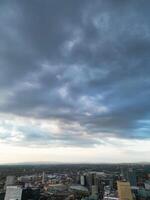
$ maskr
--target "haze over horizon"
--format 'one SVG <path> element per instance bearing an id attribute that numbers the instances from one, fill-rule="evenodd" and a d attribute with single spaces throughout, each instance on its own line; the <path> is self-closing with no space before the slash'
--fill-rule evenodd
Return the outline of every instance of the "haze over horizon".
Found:
<path id="1" fill-rule="evenodd" d="M 150 55 L 150 24 L 149 1 L 128 0 L 124 1 L 114 0 L 95 0 L 91 1 L 83 0 L 47 0 L 43 1 L 37 0 L 16 0 L 12 1 L 6 0 L 0 0 L 0 7 L 0 120 L 0 163 L 40 162 L 88 162 L 92 163 L 150 162 Z"/>

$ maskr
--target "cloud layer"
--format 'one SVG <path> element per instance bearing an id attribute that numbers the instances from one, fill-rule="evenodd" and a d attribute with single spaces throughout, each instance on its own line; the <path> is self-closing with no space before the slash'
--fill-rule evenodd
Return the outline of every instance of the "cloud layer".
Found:
<path id="1" fill-rule="evenodd" d="M 149 78 L 150 70 L 150 60 L 149 56 L 150 48 L 150 33 L 149 10 L 150 2 L 133 0 L 132 2 L 128 0 L 124 2 L 116 0 L 105 1 L 101 0 L 88 1 L 72 0 L 45 0 L 44 2 L 39 0 L 21 1 L 16 0 L 12 2 L 7 0 L 0 3 L 0 97 L 1 127 L 0 140 L 7 142 L 24 145 L 46 145 L 51 146 L 55 145 L 80 146 L 84 147 L 103 144 L 108 137 L 127 139 L 149 139 L 150 121 L 150 89 L 150 82 Z"/>

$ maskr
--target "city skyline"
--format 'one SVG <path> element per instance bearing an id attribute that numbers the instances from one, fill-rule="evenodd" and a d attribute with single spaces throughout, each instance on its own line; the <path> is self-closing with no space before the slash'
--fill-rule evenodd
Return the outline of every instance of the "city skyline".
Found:
<path id="1" fill-rule="evenodd" d="M 150 65 L 149 53 L 150 47 L 150 33 L 149 10 L 150 2 L 133 0 L 119 1 L 112 0 L 108 1 L 101 0 L 87 1 L 73 0 L 17 1 L 1 0 L 0 6 L 0 89 L 0 164 L 7 163 L 35 162 L 90 163 L 110 163 L 145 162 L 150 162 L 150 100 Z"/>

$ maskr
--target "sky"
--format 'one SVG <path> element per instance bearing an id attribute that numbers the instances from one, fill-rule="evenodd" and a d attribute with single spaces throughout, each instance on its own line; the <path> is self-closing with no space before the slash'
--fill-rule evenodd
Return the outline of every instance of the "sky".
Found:
<path id="1" fill-rule="evenodd" d="M 116 0 L 48 0 L 13 0 L 0 0 L 0 7 L 0 128 L 0 163 L 37 162 L 54 162 L 73 163 L 88 162 L 92 163 L 125 162 L 150 162 L 150 55 L 150 15 L 149 10 L 150 2 L 142 0 L 128 0 L 124 1 Z"/>

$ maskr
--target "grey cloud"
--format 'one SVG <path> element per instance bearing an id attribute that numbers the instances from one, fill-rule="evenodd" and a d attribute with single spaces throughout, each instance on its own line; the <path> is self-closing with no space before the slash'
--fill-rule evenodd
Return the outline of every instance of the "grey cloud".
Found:
<path id="1" fill-rule="evenodd" d="M 100 1 L 75 1 L 71 0 L 63 1 L 52 0 L 48 1 L 16 1 L 12 2 L 8 1 L 2 1 L 0 11 L 0 21 L 1 25 L 0 36 L 1 45 L 0 50 L 0 91 L 2 97 L 0 103 L 0 112 L 5 113 L 43 119 L 57 119 L 65 124 L 74 122 L 80 124 L 88 135 L 99 138 L 101 137 L 105 138 L 110 136 L 128 138 L 139 138 L 135 131 L 139 132 L 139 126 L 138 121 L 149 119 L 150 108 L 149 99 L 150 95 L 149 90 L 150 84 L 149 77 L 150 69 L 149 65 L 150 35 L 149 10 L 148 9 L 150 3 L 143 1 Z M 72 135 L 66 127 L 69 139 L 64 135 L 62 136 L 66 142 L 73 144 L 74 139 Z M 43 134 L 41 129 L 38 137 L 33 134 L 33 138 L 39 138 L 39 142 Z M 75 141 L 82 146 L 83 144 L 77 137 Z M 90 140 L 86 141 L 84 137 L 85 144 L 89 144 Z M 84 98 L 84 102 L 80 100 Z"/>
<path id="2" fill-rule="evenodd" d="M 61 147 L 59 146 L 68 147 L 77 146 L 90 147 L 95 145 L 96 144 L 100 144 L 103 142 L 99 140 L 99 141 L 95 138 L 90 137 L 87 135 L 86 137 L 80 130 L 76 131 L 75 129 L 69 130 L 71 126 L 68 126 L 68 130 L 62 128 L 62 132 L 58 134 L 54 133 L 50 131 L 43 130 L 37 125 L 32 125 L 31 127 L 26 124 L 25 126 L 19 125 L 14 125 L 10 128 L 6 127 L 4 128 L 3 132 L 0 133 L 0 141 L 4 143 L 10 144 L 14 144 L 18 146 L 43 147 Z"/>

